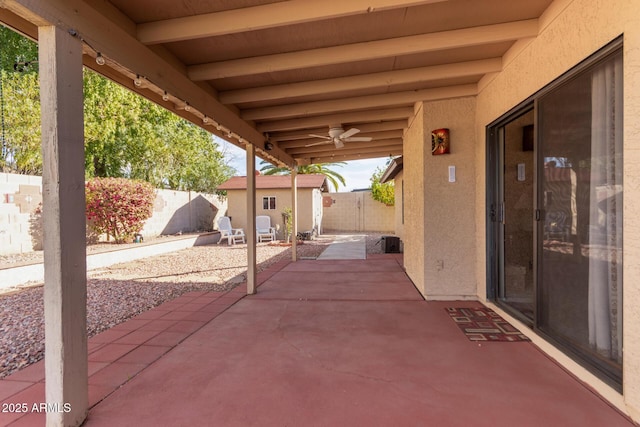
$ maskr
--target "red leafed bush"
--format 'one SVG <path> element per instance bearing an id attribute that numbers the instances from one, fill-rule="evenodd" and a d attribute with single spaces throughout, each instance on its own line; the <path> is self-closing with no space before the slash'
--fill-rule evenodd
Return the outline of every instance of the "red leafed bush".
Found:
<path id="1" fill-rule="evenodd" d="M 106 234 L 114 237 L 116 243 L 123 243 L 131 240 L 134 235 L 140 232 L 146 220 L 152 215 L 155 196 L 155 190 L 149 183 L 121 178 L 94 178 L 86 183 L 86 216 L 92 229 L 99 234 Z"/>

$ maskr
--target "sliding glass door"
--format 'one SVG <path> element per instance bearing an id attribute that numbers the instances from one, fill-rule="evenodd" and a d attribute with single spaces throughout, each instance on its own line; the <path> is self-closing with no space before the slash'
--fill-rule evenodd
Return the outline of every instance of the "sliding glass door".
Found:
<path id="1" fill-rule="evenodd" d="M 496 174 L 496 183 L 495 220 L 499 266 L 496 277 L 497 283 L 497 299 L 512 310 L 512 313 L 528 323 L 534 320 L 535 299 L 533 282 L 534 270 L 533 216 L 534 212 L 534 168 L 533 129 L 534 113 L 532 107 L 528 110 L 495 129 L 496 168 L 500 173 Z"/>
<path id="2" fill-rule="evenodd" d="M 529 100 L 515 112 L 490 126 L 488 150 L 488 265 L 491 297 L 579 361 L 613 385 L 621 384 L 622 367 L 622 209 L 623 205 L 622 88 L 622 52 L 619 43 L 599 54 Z"/>
<path id="3" fill-rule="evenodd" d="M 622 359 L 622 207 L 623 183 L 622 160 L 622 52 L 617 52 L 539 99 L 538 104 L 540 152 L 542 163 L 539 185 L 544 219 L 539 264 L 540 277 L 538 326 L 551 336 L 565 343 L 574 351 L 590 354 L 602 367 L 614 376 L 619 372 Z"/>

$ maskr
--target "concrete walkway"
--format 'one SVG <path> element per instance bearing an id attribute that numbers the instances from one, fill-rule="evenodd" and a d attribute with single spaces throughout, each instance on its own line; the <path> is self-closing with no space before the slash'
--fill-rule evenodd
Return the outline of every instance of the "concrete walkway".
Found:
<path id="1" fill-rule="evenodd" d="M 322 260 L 359 259 L 366 259 L 366 235 L 335 235 L 333 243 L 329 245 L 317 259 Z"/>

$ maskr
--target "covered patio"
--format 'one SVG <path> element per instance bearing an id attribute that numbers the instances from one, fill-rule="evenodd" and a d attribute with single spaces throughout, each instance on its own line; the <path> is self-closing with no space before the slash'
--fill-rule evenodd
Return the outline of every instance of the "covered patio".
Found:
<path id="1" fill-rule="evenodd" d="M 421 424 L 428 423 L 612 425 L 629 423 L 598 396 L 635 420 L 640 419 L 640 368 L 638 263 L 638 179 L 639 48 L 640 15 L 635 1 L 613 0 L 611 4 L 586 0 L 392 0 L 306 1 L 0 0 L 0 22 L 38 41 L 42 113 L 45 282 L 46 382 L 32 385 L 52 405 L 71 405 L 71 411 L 48 411 L 46 425 L 80 425 L 88 417 L 90 425 L 140 425 L 143 416 L 154 424 L 202 424 L 212 418 L 216 424 Z M 113 361 L 91 360 L 93 349 L 86 335 L 86 267 L 84 202 L 83 67 L 88 67 L 246 150 L 248 269 L 246 287 L 226 298 L 234 303 L 204 322 L 200 329 L 136 375 L 115 393 L 95 393 L 93 362 L 111 363 L 128 354 L 112 354 Z M 619 67 L 617 100 L 625 105 L 611 129 L 623 148 L 625 213 L 616 223 L 624 237 L 624 266 L 615 259 L 617 287 L 624 275 L 624 301 L 609 309 L 624 358 L 613 360 L 615 376 L 607 376 L 588 348 L 575 355 L 563 347 L 568 339 L 547 340 L 541 309 L 525 326 L 534 343 L 493 343 L 479 346 L 462 336 L 445 314 L 444 307 L 496 302 L 496 282 L 490 273 L 500 264 L 489 225 L 498 221 L 497 210 L 488 197 L 492 168 L 488 126 L 526 101 L 534 107 L 534 96 L 612 52 L 625 60 Z M 306 164 L 402 155 L 404 159 L 401 220 L 404 230 L 404 260 L 295 261 L 263 280 L 256 275 L 255 182 L 256 157 L 291 170 L 293 236 L 296 232 L 297 167 Z M 537 179 L 535 189 L 519 191 L 536 212 L 525 218 L 530 238 L 542 225 L 541 182 Z M 451 152 L 433 157 L 428 140 L 440 129 L 451 129 Z M 536 165 L 517 165 L 523 179 L 533 180 L 542 166 L 541 138 L 535 137 Z M 542 275 L 535 281 L 536 297 L 544 296 Z M 523 265 L 531 272 L 540 265 L 534 256 Z M 17 421 L 27 423 L 43 414 L 30 414 Z M 565 128 L 580 136 L 574 119 Z M 574 165 L 599 164 L 590 157 Z M 195 309 L 200 302 L 175 302 Z M 597 390 L 592 392 L 563 369 Z M 295 239 L 292 261 L 297 260 Z"/>
<path id="2" fill-rule="evenodd" d="M 366 259 L 284 262 L 259 275 L 259 293 L 247 297 L 240 287 L 220 297 L 212 293 L 198 293 L 184 296 L 141 315 L 90 340 L 89 412 L 85 426 L 199 425 L 255 426 L 310 425 L 465 425 L 488 426 L 502 425 L 627 426 L 634 425 L 530 342 L 473 342 L 467 339 L 445 311 L 445 307 L 479 307 L 477 302 L 425 302 L 402 270 L 400 255 L 372 255 Z M 33 380 L 33 384 L 2 402 L 43 400 L 42 367 L 11 376 L 0 385 L 1 390 Z M 42 425 L 45 416 L 42 412 L 13 418 L 13 425 Z"/>

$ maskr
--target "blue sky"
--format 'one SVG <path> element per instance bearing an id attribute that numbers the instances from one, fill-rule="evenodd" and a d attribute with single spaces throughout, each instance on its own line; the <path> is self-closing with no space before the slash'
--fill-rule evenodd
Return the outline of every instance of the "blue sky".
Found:
<path id="1" fill-rule="evenodd" d="M 341 185 L 338 192 L 348 192 L 355 189 L 370 188 L 370 179 L 377 167 L 386 168 L 388 157 L 384 158 L 350 161 L 342 167 L 335 168 L 335 171 L 341 174 L 345 179 L 346 183 L 346 187 Z M 225 158 L 229 164 L 237 170 L 239 175 L 246 176 L 246 166 L 245 151 L 221 139 L 216 138 L 216 140 L 225 154 Z M 260 159 L 257 159 L 257 168 L 260 169 Z M 332 187 L 330 191 L 335 191 Z"/>

